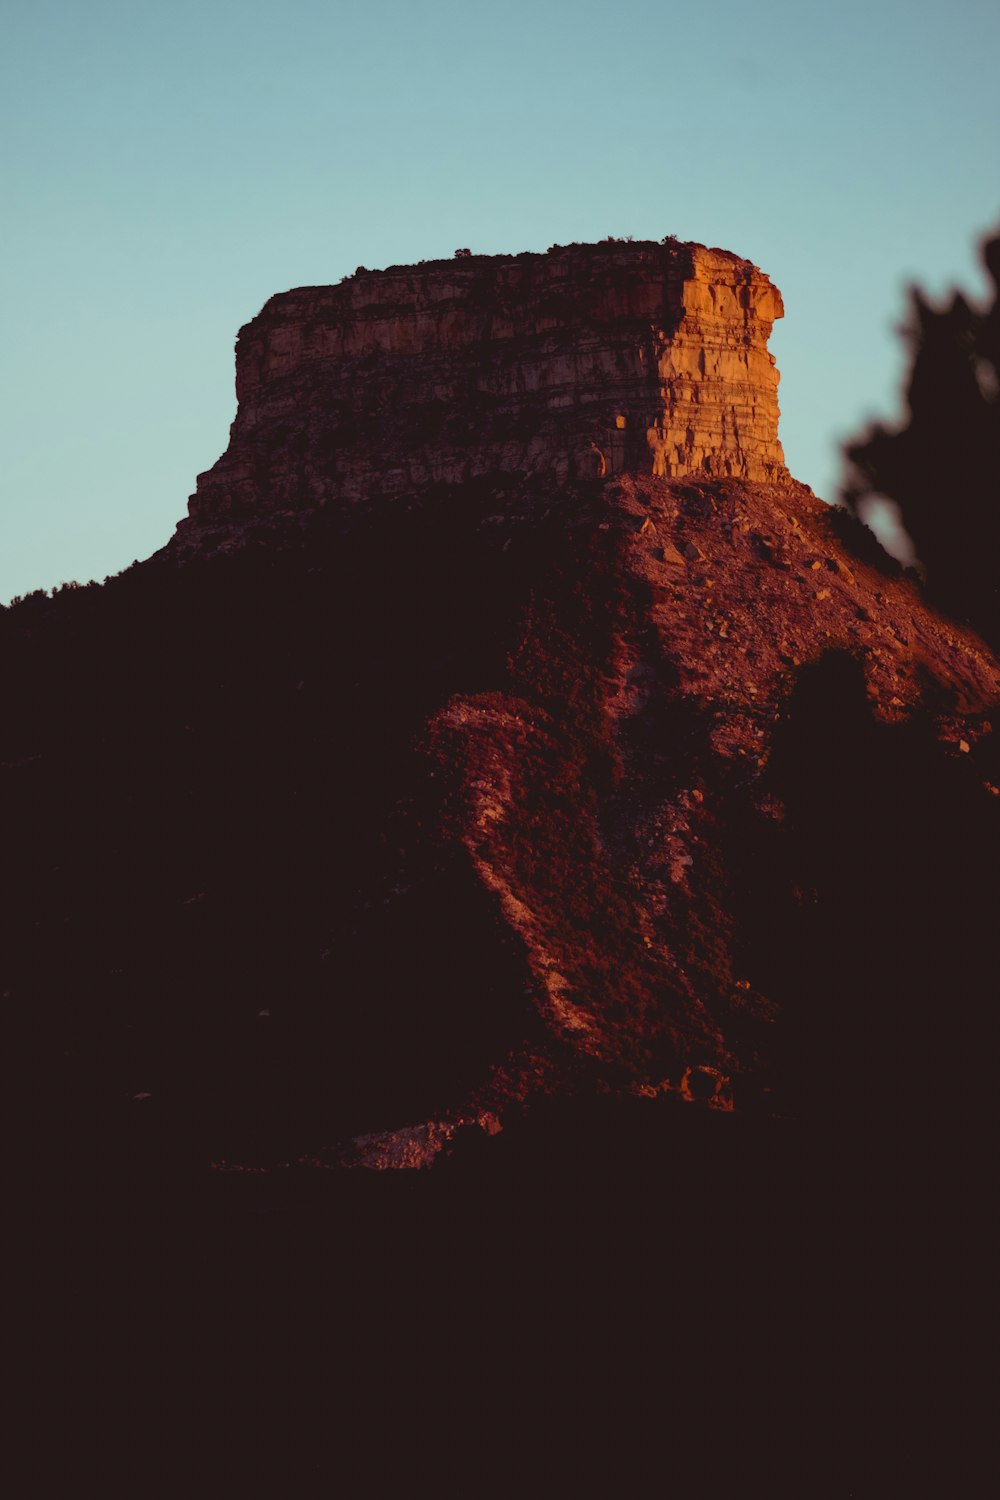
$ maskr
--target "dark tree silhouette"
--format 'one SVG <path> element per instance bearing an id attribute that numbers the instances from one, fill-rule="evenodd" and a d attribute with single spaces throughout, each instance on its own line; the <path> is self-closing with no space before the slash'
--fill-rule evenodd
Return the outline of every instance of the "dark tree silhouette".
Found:
<path id="1" fill-rule="evenodd" d="M 885 496 L 896 502 L 926 572 L 928 593 L 941 608 L 973 623 L 995 646 L 1000 640 L 1000 578 L 996 560 L 1000 547 L 1000 232 L 981 245 L 982 258 L 997 290 L 990 306 L 980 309 L 957 291 L 949 303 L 935 308 L 916 287 L 911 289 L 911 317 L 903 332 L 913 351 L 906 396 L 910 416 L 903 426 L 895 429 L 877 424 L 845 447 L 849 470 L 843 498 L 855 513 L 870 497 Z"/>

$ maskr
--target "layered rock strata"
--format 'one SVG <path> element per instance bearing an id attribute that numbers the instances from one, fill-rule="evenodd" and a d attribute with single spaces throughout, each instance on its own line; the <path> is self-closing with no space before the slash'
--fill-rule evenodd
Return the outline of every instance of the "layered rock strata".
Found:
<path id="1" fill-rule="evenodd" d="M 407 493 L 427 485 L 461 483 L 494 473 L 543 476 L 556 482 L 634 472 L 665 477 L 695 475 L 764 481 L 787 478 L 778 434 L 777 369 L 766 344 L 773 322 L 784 313 L 780 293 L 754 265 L 728 252 L 673 241 L 556 247 L 546 255 L 466 257 L 374 272 L 361 270 L 337 286 L 304 288 L 277 295 L 240 333 L 236 347 L 238 412 L 227 453 L 199 481 L 189 511 L 199 521 Z"/>

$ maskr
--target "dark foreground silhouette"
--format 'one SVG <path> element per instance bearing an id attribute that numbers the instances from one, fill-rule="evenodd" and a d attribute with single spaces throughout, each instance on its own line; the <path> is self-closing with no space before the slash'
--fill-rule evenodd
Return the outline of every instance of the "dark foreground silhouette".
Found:
<path id="1" fill-rule="evenodd" d="M 995 563 L 1000 536 L 1000 511 L 997 506 L 1000 463 L 1000 237 L 984 240 L 980 255 L 995 289 L 992 302 L 980 308 L 959 291 L 945 304 L 934 307 L 916 287 L 911 290 L 912 307 L 906 335 L 912 354 L 906 390 L 907 420 L 896 430 L 878 423 L 846 447 L 849 475 L 844 498 L 855 509 L 872 495 L 888 496 L 899 505 L 904 525 L 925 568 L 930 597 L 958 619 L 970 619 L 995 647 L 1000 643 L 1000 590 Z"/>

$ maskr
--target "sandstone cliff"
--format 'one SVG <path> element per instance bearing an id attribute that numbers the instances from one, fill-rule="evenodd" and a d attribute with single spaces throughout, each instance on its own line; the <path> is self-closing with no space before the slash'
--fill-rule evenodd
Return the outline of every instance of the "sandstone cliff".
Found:
<path id="1" fill-rule="evenodd" d="M 299 289 L 274 297 L 240 333 L 237 345 L 237 415 L 227 453 L 199 480 L 190 515 L 200 521 L 404 493 L 431 483 L 461 483 L 490 473 L 545 476 L 557 482 L 621 472 L 772 479 L 786 475 L 778 437 L 777 372 L 766 339 L 783 310 L 779 293 L 759 270 L 734 255 L 696 245 L 614 243 L 555 248 L 546 255 L 471 257 L 375 272 L 360 271 L 338 286 Z"/>
<path id="2" fill-rule="evenodd" d="M 995 1215 L 983 1188 L 995 1161 L 996 850 L 1000 836 L 1000 663 L 972 630 L 940 615 L 862 527 L 783 474 L 766 331 L 781 302 L 764 277 L 739 259 L 695 247 L 611 245 L 388 272 L 275 299 L 240 339 L 238 416 L 229 453 L 204 480 L 175 542 L 107 585 L 30 598 L 0 615 L 0 992 L 12 1058 L 11 1137 L 40 1189 L 29 1211 L 42 1361 L 68 1378 L 65 1400 L 36 1402 L 46 1426 L 112 1392 L 105 1450 L 131 1442 L 141 1398 L 170 1431 L 142 1454 L 131 1488 L 149 1483 L 150 1456 L 182 1447 L 196 1402 L 225 1444 L 223 1472 L 279 1432 L 273 1493 L 289 1492 L 289 1455 L 308 1445 L 359 1456 L 347 1493 L 368 1492 L 377 1455 L 391 1449 L 405 1471 L 379 1492 L 412 1490 L 420 1437 L 438 1436 L 448 1476 L 463 1435 L 475 1453 L 462 1488 L 488 1494 L 498 1454 L 512 1460 L 503 1493 L 595 1493 L 619 1495 L 682 1482 L 687 1494 L 846 1495 L 870 1477 L 892 1495 L 935 1378 L 953 1387 L 996 1274 L 969 1275 Z M 543 1483 L 518 1450 L 527 1431 L 555 1456 Z M 283 1441 L 281 1404 L 299 1404 L 299 1433 Z M 928 1353 L 930 1326 L 953 1330 L 956 1347 Z M 179 1492 L 206 1473 L 201 1449 Z"/>

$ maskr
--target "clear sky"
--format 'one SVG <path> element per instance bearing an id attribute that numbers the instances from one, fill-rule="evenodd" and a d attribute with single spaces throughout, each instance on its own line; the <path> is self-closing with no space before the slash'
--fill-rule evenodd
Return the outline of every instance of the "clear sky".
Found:
<path id="1" fill-rule="evenodd" d="M 782 374 L 782 436 L 792 473 L 832 499 L 838 475 L 837 442 L 870 414 L 895 414 L 904 355 L 893 334 L 911 278 L 942 294 L 954 282 L 983 289 L 973 242 L 1000 218 L 1000 7 L 995 0 L 712 0 L 575 0 L 508 0 L 496 6 L 441 0 L 0 0 L 0 296 L 0 597 L 116 572 L 166 542 L 196 480 L 224 449 L 233 412 L 233 337 L 271 294 L 294 285 L 335 282 L 352 270 L 451 254 L 458 245 L 491 254 L 616 235 L 658 239 L 667 233 L 724 247 L 757 262 L 784 292 L 787 316 L 771 340 Z"/>

